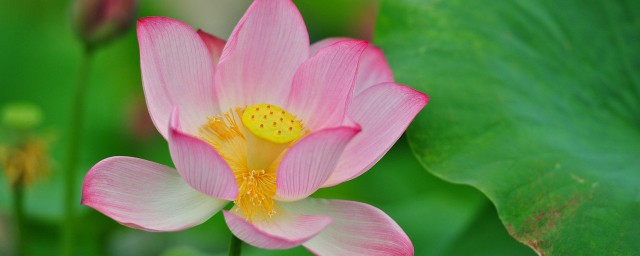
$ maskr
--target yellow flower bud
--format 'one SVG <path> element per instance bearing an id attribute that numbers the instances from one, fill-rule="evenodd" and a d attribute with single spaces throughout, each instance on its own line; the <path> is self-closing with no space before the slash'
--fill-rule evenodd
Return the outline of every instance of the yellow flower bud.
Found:
<path id="1" fill-rule="evenodd" d="M 22 182 L 23 186 L 26 186 L 31 184 L 38 179 L 48 174 L 50 170 L 50 160 L 48 152 L 48 141 L 45 139 L 34 137 L 28 137 L 22 142 L 16 145 L 4 145 L 0 146 L 0 165 L 4 171 L 10 184 L 14 185 L 18 182 Z"/>

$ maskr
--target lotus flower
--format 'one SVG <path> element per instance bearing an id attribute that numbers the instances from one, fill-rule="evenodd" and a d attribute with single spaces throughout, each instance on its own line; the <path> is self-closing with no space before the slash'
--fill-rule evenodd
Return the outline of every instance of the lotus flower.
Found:
<path id="1" fill-rule="evenodd" d="M 381 51 L 366 42 L 333 38 L 309 46 L 307 30 L 295 5 L 290 0 L 256 0 L 235 28 L 227 43 L 170 18 L 152 17 L 138 20 L 138 33 L 143 83 L 147 106 L 155 126 L 167 141 L 175 168 L 131 157 L 112 157 L 99 162 L 87 174 L 83 187 L 82 203 L 99 211 L 126 226 L 149 231 L 178 231 L 200 224 L 221 210 L 233 235 L 254 246 L 269 249 L 283 249 L 302 245 L 314 253 L 322 255 L 413 255 L 413 245 L 401 228 L 387 215 L 375 207 L 359 202 L 309 198 L 319 188 L 334 186 L 357 177 L 374 165 L 391 147 L 428 100 L 427 96 L 406 86 L 396 84 Z M 222 210 L 230 201 L 235 205 L 228 211 Z"/>

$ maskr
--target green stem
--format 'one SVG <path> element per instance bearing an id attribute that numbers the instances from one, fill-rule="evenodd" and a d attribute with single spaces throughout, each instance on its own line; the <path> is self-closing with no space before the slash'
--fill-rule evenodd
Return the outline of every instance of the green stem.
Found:
<path id="1" fill-rule="evenodd" d="M 241 251 L 242 241 L 232 234 L 231 237 L 229 248 L 229 256 L 239 256 L 241 255 Z"/>
<path id="2" fill-rule="evenodd" d="M 25 225 L 24 204 L 23 200 L 24 196 L 24 181 L 23 176 L 21 173 L 18 178 L 13 185 L 14 207 L 14 212 L 16 232 L 15 236 L 16 242 L 16 255 L 21 256 L 26 255 L 25 249 L 26 239 Z"/>
<path id="3" fill-rule="evenodd" d="M 79 200 L 75 199 L 76 191 L 80 190 L 75 186 L 77 182 L 77 172 L 79 156 L 79 150 L 80 140 L 83 122 L 83 113 L 86 95 L 86 89 L 88 85 L 88 77 L 90 69 L 92 54 L 93 52 L 91 47 L 86 47 L 84 51 L 80 68 L 77 86 L 73 100 L 73 104 L 71 112 L 71 121 L 69 129 L 69 141 L 67 154 L 68 154 L 65 171 L 64 198 L 65 220 L 62 227 L 62 255 L 68 256 L 73 255 L 75 232 L 75 227 L 77 222 L 74 209 Z"/>

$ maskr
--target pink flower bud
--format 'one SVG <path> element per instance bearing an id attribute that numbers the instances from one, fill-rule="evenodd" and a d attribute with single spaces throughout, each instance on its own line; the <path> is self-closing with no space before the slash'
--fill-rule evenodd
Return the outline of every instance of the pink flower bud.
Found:
<path id="1" fill-rule="evenodd" d="M 118 36 L 126 31 L 133 24 L 137 2 L 134 0 L 76 0 L 73 7 L 72 14 L 72 20 L 75 31 L 85 43 L 89 45 L 93 45 L 106 42 Z"/>

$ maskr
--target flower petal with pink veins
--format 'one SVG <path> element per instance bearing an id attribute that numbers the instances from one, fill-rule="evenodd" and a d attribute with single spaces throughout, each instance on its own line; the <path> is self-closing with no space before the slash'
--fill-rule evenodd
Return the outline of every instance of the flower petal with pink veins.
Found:
<path id="1" fill-rule="evenodd" d="M 207 143 L 203 141 L 180 132 L 178 120 L 179 120 L 178 109 L 176 108 L 172 113 L 168 142 L 171 156 L 178 172 L 187 183 L 195 189 L 206 195 L 220 199 L 233 200 L 237 197 L 238 191 L 238 186 L 234 175 L 227 163 L 219 154 L 216 150 Z"/>
<path id="2" fill-rule="evenodd" d="M 282 207 L 288 211 L 299 214 L 309 214 L 328 215 L 333 219 L 333 223 L 319 234 L 302 245 L 317 255 L 356 255 L 405 256 L 414 254 L 414 249 L 411 241 L 399 225 L 385 213 L 373 206 L 362 203 L 350 201 L 307 198 L 307 199 L 291 203 L 283 203 Z"/>
<path id="3" fill-rule="evenodd" d="M 82 204 L 93 208 L 122 224 L 134 228 L 154 232 L 183 230 L 202 223 L 211 217 L 226 205 L 229 201 L 210 198 L 187 185 L 174 169 L 163 165 L 140 159 L 128 157 L 111 157 L 101 161 L 91 168 L 84 180 L 82 194 Z"/>
<path id="4" fill-rule="evenodd" d="M 184 113 L 182 117 L 183 130 L 190 134 L 197 134 L 198 128 L 207 120 L 206 118 L 220 113 L 213 83 L 214 66 L 209 51 L 200 36 L 189 26 L 179 21 L 162 17 L 151 17 L 140 19 L 137 26 L 143 87 L 149 112 L 155 126 L 162 135 L 167 138 L 169 119 L 174 106 L 179 106 Z"/>
<path id="5" fill-rule="evenodd" d="M 378 48 L 371 44 L 370 44 L 363 53 L 360 59 L 354 95 L 358 95 L 363 91 L 372 86 L 385 82 L 394 82 L 393 74 L 382 51 Z M 310 49 L 311 56 L 315 55 L 320 50 L 331 45 L 344 40 L 350 40 L 347 38 L 327 38 L 329 39 L 322 40 L 313 44 Z"/>
<path id="6" fill-rule="evenodd" d="M 315 131 L 328 127 L 337 127 L 342 123 L 348 106 L 352 98 L 360 56 L 369 44 L 363 41 L 344 40 L 325 48 L 301 65 L 294 77 L 291 93 L 289 97 L 289 105 L 285 108 L 302 120 L 306 128 Z"/>
<path id="7" fill-rule="evenodd" d="M 220 108 L 225 111 L 239 106 L 252 105 L 260 103 L 266 103 L 284 106 L 288 97 L 293 76 L 299 65 L 308 58 L 309 46 L 308 35 L 303 19 L 294 4 L 289 0 L 256 0 L 249 8 L 232 33 L 224 49 L 217 67 L 215 78 L 217 91 L 220 96 Z"/>
<path id="8" fill-rule="evenodd" d="M 278 212 L 276 216 L 270 219 L 252 223 L 240 216 L 228 211 L 223 211 L 224 216 L 228 226 L 234 235 L 249 244 L 260 248 L 271 249 L 285 249 L 300 245 L 312 238 L 332 223 L 332 218 L 320 215 L 298 215 L 282 211 Z"/>
<path id="9" fill-rule="evenodd" d="M 208 33 L 201 30 L 196 31 L 198 34 L 205 43 L 209 51 L 213 61 L 213 62 L 214 67 L 218 63 L 222 53 L 225 43 L 225 41 Z"/>
<path id="10" fill-rule="evenodd" d="M 361 125 L 362 130 L 346 147 L 335 170 L 323 187 L 333 186 L 356 177 L 370 169 L 374 164 L 378 162 L 400 137 L 417 114 L 428 103 L 428 96 L 420 92 L 406 86 L 393 83 L 383 83 L 370 88 L 356 96 L 348 111 L 348 116 Z"/>
<path id="11" fill-rule="evenodd" d="M 310 57 L 312 57 L 318 53 L 318 52 L 324 48 L 332 45 L 338 42 L 346 40 L 357 40 L 355 39 L 340 37 L 334 37 L 332 38 L 328 38 L 318 41 L 314 43 L 310 46 Z"/>
<path id="12" fill-rule="evenodd" d="M 360 131 L 360 127 L 340 127 L 336 128 L 330 128 L 313 133 L 302 139 L 295 144 L 286 152 L 279 165 L 276 178 L 277 192 L 275 198 L 282 201 L 294 201 L 307 197 L 313 193 L 324 184 L 333 172 L 344 149 L 347 145 Z"/>

